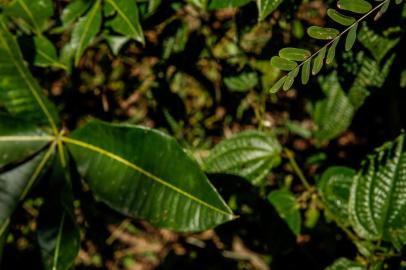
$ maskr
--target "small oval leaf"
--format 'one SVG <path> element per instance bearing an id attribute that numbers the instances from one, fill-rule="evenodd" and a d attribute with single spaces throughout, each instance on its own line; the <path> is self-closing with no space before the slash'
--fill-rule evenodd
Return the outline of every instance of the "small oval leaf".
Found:
<path id="1" fill-rule="evenodd" d="M 310 76 L 311 63 L 311 59 L 309 59 L 309 60 L 303 63 L 302 71 L 301 76 L 301 80 L 303 85 L 307 84 L 309 80 Z"/>
<path id="2" fill-rule="evenodd" d="M 339 42 L 340 38 L 338 37 L 332 44 L 329 48 L 327 54 L 326 60 L 326 64 L 328 64 L 328 65 L 332 63 L 335 57 L 336 48 Z"/>
<path id="3" fill-rule="evenodd" d="M 297 76 L 300 68 L 297 68 L 289 72 L 286 80 L 283 86 L 283 90 L 285 91 L 289 90 L 292 86 L 294 82 L 295 77 Z"/>
<path id="4" fill-rule="evenodd" d="M 303 61 L 307 59 L 307 58 L 311 56 L 311 52 L 305 49 L 295 48 L 287 47 L 289 48 L 284 48 L 279 51 L 279 56 L 288 60 L 295 61 Z"/>
<path id="5" fill-rule="evenodd" d="M 313 62 L 312 74 L 315 75 L 320 72 L 320 71 L 322 68 L 324 60 L 326 53 L 326 47 L 323 47 L 318 53 L 316 57 Z"/>
<path id="6" fill-rule="evenodd" d="M 372 9 L 372 5 L 368 2 L 364 0 L 339 0 L 337 3 L 337 7 L 343 10 L 349 11 L 360 14 L 364 14 L 368 12 Z"/>
<path id="7" fill-rule="evenodd" d="M 358 25 L 358 23 L 356 23 L 349 31 L 347 35 L 346 41 L 345 44 L 345 50 L 348 51 L 352 48 L 356 40 Z"/>
<path id="8" fill-rule="evenodd" d="M 274 56 L 271 60 L 271 65 L 274 67 L 284 71 L 290 71 L 297 67 L 297 63 L 293 61 L 288 60 L 278 56 Z"/>
<path id="9" fill-rule="evenodd" d="M 349 26 L 356 22 L 356 19 L 350 16 L 347 16 L 340 13 L 337 10 L 333 9 L 328 9 L 327 11 L 327 15 L 334 21 L 340 24 L 345 26 Z"/>
<path id="10" fill-rule="evenodd" d="M 312 26 L 307 29 L 307 31 L 308 35 L 313 38 L 323 40 L 329 40 L 333 39 L 338 36 L 340 32 L 337 29 L 333 28 L 327 28 L 316 26 Z"/>
<path id="11" fill-rule="evenodd" d="M 285 76 L 281 78 L 272 86 L 272 88 L 268 91 L 273 94 L 278 92 L 284 84 L 287 78 L 287 76 Z"/>

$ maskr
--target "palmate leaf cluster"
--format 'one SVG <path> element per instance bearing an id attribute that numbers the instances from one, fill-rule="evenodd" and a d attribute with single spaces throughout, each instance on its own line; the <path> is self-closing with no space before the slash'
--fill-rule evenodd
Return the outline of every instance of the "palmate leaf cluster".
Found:
<path id="1" fill-rule="evenodd" d="M 275 93 L 282 89 L 286 91 L 291 88 L 296 78 L 300 75 L 302 84 L 307 84 L 311 74 L 315 75 L 320 72 L 324 64 L 328 65 L 332 63 L 336 55 L 336 51 L 341 39 L 345 38 L 345 51 L 351 50 L 356 40 L 360 22 L 367 18 L 371 14 L 376 13 L 375 19 L 378 19 L 382 14 L 386 12 L 391 2 L 390 0 L 377 1 L 378 5 L 374 6 L 369 2 L 365 0 L 345 0 L 337 2 L 337 9 L 329 8 L 327 12 L 328 17 L 336 23 L 346 28 L 342 31 L 335 28 L 315 26 L 310 26 L 307 30 L 307 34 L 311 37 L 318 40 L 328 40 L 329 42 L 313 53 L 306 49 L 289 47 L 281 49 L 278 56 L 273 56 L 271 60 L 272 65 L 280 70 L 288 72 L 288 74 L 279 79 L 268 92 Z M 396 0 L 396 4 L 402 3 L 402 1 Z"/>

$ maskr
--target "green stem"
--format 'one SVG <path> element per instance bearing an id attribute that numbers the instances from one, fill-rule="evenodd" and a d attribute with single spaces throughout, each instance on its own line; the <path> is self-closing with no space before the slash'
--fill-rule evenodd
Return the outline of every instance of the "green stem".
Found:
<path id="1" fill-rule="evenodd" d="M 293 169 L 301 181 L 303 185 L 308 191 L 313 192 L 313 188 L 312 187 L 307 180 L 302 171 L 298 165 L 294 157 L 294 153 L 291 151 L 287 149 L 284 149 L 284 151 Z"/>

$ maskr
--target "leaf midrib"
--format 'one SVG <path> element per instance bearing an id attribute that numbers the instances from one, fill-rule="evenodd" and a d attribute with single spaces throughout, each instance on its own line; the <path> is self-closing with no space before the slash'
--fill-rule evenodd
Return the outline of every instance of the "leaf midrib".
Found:
<path id="1" fill-rule="evenodd" d="M 133 34 L 138 35 L 139 35 L 138 31 L 135 28 L 129 19 L 120 8 L 113 0 L 107 0 L 116 10 L 119 15 L 123 18 L 130 27 L 133 32 Z"/>
<path id="2" fill-rule="evenodd" d="M 63 137 L 60 139 L 66 143 L 75 145 L 98 153 L 104 156 L 114 160 L 132 169 L 137 172 L 142 174 L 164 186 L 171 189 L 176 192 L 212 210 L 227 216 L 233 217 L 232 213 L 229 213 L 214 206 L 196 197 L 189 193 L 182 190 L 174 185 L 169 183 L 155 175 L 145 170 L 144 169 L 114 153 L 110 152 L 107 150 L 92 144 L 83 141 L 68 137 Z"/>
<path id="3" fill-rule="evenodd" d="M 39 105 L 46 117 L 54 133 L 57 134 L 58 130 L 55 123 L 53 118 L 52 118 L 50 113 L 47 109 L 41 98 L 37 92 L 36 88 L 35 87 L 31 82 L 20 65 L 20 62 L 16 60 L 14 55 L 11 50 L 11 49 L 8 44 L 4 38 L 2 34 L 0 34 L 0 40 L 6 50 L 11 57 L 12 61 L 14 65 L 17 69 L 24 81 L 27 85 L 30 91 Z M 2 20 L 0 20 L 0 24 L 2 24 L 2 29 L 7 29 Z"/>

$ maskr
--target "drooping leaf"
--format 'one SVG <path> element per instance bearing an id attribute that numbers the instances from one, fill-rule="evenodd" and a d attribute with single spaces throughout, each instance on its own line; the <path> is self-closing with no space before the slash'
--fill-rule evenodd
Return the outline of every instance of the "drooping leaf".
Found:
<path id="1" fill-rule="evenodd" d="M 136 1 L 132 0 L 106 0 L 105 5 L 111 5 L 111 9 L 116 13 L 113 18 L 106 22 L 107 25 L 111 27 L 114 31 L 124 35 L 130 38 L 140 42 L 144 45 L 145 41 L 142 29 L 140 22 L 139 13 Z"/>
<path id="2" fill-rule="evenodd" d="M 44 146 L 53 139 L 41 129 L 33 125 L 19 119 L 11 117 L 8 115 L 0 114 L 0 169 L 12 162 L 15 163 L 20 162 L 41 150 Z"/>
<path id="3" fill-rule="evenodd" d="M 259 15 L 258 16 L 258 20 L 261 21 L 262 21 L 269 15 L 278 8 L 278 6 L 284 1 L 282 0 L 256 0 Z"/>
<path id="4" fill-rule="evenodd" d="M 14 211 L 18 204 L 28 193 L 37 180 L 44 174 L 54 151 L 54 147 L 40 153 L 25 163 L 0 174 L 0 228 L 7 222 L 11 215 Z"/>
<path id="5" fill-rule="evenodd" d="M 301 221 L 300 208 L 298 203 L 293 193 L 286 189 L 276 190 L 272 192 L 268 195 L 268 199 L 272 205 L 273 205 L 280 216 L 287 224 L 288 226 L 295 235 L 300 235 L 301 227 Z"/>
<path id="6" fill-rule="evenodd" d="M 206 172 L 213 173 L 227 173 L 237 175 L 245 178 L 254 184 L 261 184 L 271 169 L 279 165 L 281 160 L 280 157 L 281 147 L 278 141 L 270 134 L 257 131 L 248 131 L 237 134 L 229 139 L 224 140 L 213 148 L 206 160 L 205 158 L 204 167 Z"/>
<path id="7" fill-rule="evenodd" d="M 339 0 L 337 3 L 337 7 L 340 9 L 344 10 L 349 11 L 360 14 L 364 14 L 368 12 L 372 9 L 372 5 L 368 2 L 365 0 Z"/>
<path id="8" fill-rule="evenodd" d="M 269 93 L 277 93 L 281 88 L 284 84 L 287 78 L 287 76 L 284 76 L 278 80 L 271 88 L 269 91 Z"/>
<path id="9" fill-rule="evenodd" d="M 46 202 L 41 206 L 38 220 L 37 239 L 41 252 L 44 269 L 49 270 L 59 269 L 60 270 L 69 270 L 74 263 L 80 248 L 80 233 L 75 221 L 73 205 L 73 196 L 69 171 L 65 169 L 57 156 L 55 156 L 48 181 Z"/>
<path id="10" fill-rule="evenodd" d="M 47 38 L 42 35 L 40 36 L 35 36 L 34 39 L 35 50 L 34 63 L 36 66 L 45 67 L 50 67 L 50 66 L 58 68 L 67 69 L 67 67 L 60 62 L 57 55 L 56 49 L 52 43 Z"/>
<path id="11" fill-rule="evenodd" d="M 323 174 L 320 181 L 317 186 L 320 194 L 322 198 L 329 215 L 331 215 L 336 221 L 345 226 L 349 224 L 348 205 L 351 187 L 355 174 L 355 170 L 345 167 L 329 167 Z"/>
<path id="12" fill-rule="evenodd" d="M 340 24 L 345 26 L 349 26 L 355 23 L 356 19 L 353 17 L 342 14 L 336 10 L 334 9 L 328 9 L 327 11 L 327 15 L 334 21 Z"/>
<path id="13" fill-rule="evenodd" d="M 209 9 L 216 9 L 231 8 L 229 7 L 235 8 L 243 6 L 252 1 L 250 0 L 211 0 L 209 3 Z"/>
<path id="14" fill-rule="evenodd" d="M 327 28 L 316 26 L 312 26 L 307 29 L 307 31 L 308 35 L 313 38 L 323 40 L 330 40 L 335 38 L 339 35 L 340 31 L 334 28 Z"/>
<path id="15" fill-rule="evenodd" d="M 328 76 L 320 80 L 320 85 L 327 98 L 317 101 L 315 107 L 311 114 L 316 125 L 316 129 L 314 135 L 318 143 L 321 143 L 335 138 L 347 129 L 351 123 L 354 112 L 354 108 L 345 94 L 338 81 L 337 74 L 333 73 Z"/>
<path id="16" fill-rule="evenodd" d="M 94 121 L 75 131 L 69 138 L 63 137 L 78 167 L 79 172 L 88 183 L 96 198 L 104 202 L 115 210 L 127 215 L 146 219 L 156 226 L 182 231 L 196 231 L 208 229 L 233 218 L 233 214 L 209 182 L 197 163 L 189 157 L 173 139 L 162 133 L 150 129 L 133 126 L 112 125 L 100 122 Z"/>
<path id="17" fill-rule="evenodd" d="M 89 8 L 92 2 L 93 1 L 85 0 L 72 0 L 74 1 L 70 1 L 68 5 L 64 8 L 61 15 L 61 19 L 63 26 L 67 26 L 69 25 L 76 20 L 86 12 Z"/>
<path id="18" fill-rule="evenodd" d="M 10 114 L 29 121 L 40 124 L 48 124 L 56 133 L 59 122 L 59 118 L 55 107 L 44 95 L 41 88 L 30 72 L 25 64 L 24 60 L 18 45 L 14 37 L 10 34 L 2 17 L 0 15 L 0 100 Z"/>
<path id="19" fill-rule="evenodd" d="M 309 80 L 310 76 L 311 64 L 311 59 L 309 59 L 309 60 L 303 63 L 301 76 L 301 80 L 302 84 L 307 84 Z"/>
<path id="20" fill-rule="evenodd" d="M 295 61 L 300 61 L 298 62 L 304 61 L 311 56 L 311 55 L 310 51 L 303 49 L 297 48 L 293 48 L 287 47 L 289 48 L 284 48 L 279 51 L 279 56 L 288 60 Z"/>
<path id="21" fill-rule="evenodd" d="M 363 162 L 361 170 L 357 174 L 354 179 L 354 184 L 352 185 L 349 203 L 349 211 L 351 223 L 358 235 L 367 240 L 379 240 L 390 241 L 398 248 L 402 246 L 406 241 L 406 199 L 406 170 L 405 135 L 403 134 L 392 142 L 388 142 L 378 149 Z"/>
<path id="22" fill-rule="evenodd" d="M 85 16 L 81 17 L 75 25 L 70 43 L 66 46 L 69 46 L 70 50 L 74 55 L 74 59 L 75 65 L 78 65 L 81 57 L 84 52 L 91 43 L 93 39 L 99 31 L 101 26 L 102 18 L 101 1 L 97 0 L 93 5 L 89 12 Z"/>
<path id="23" fill-rule="evenodd" d="M 52 0 L 34 0 L 36 1 L 28 0 L 13 0 L 10 4 L 6 6 L 4 10 L 4 14 L 12 18 L 20 18 L 24 20 L 29 24 L 36 33 L 41 33 L 45 30 L 46 26 L 48 18 L 53 15 L 53 4 Z"/>
<path id="24" fill-rule="evenodd" d="M 284 71 L 290 71 L 297 67 L 297 63 L 293 61 L 288 60 L 278 56 L 273 56 L 271 59 L 271 63 L 273 67 L 277 68 Z"/>
<path id="25" fill-rule="evenodd" d="M 259 79 L 258 81 L 258 76 L 256 72 L 244 72 L 236 76 L 232 76 L 224 78 L 224 82 L 227 87 L 231 90 L 241 92 L 247 91 L 252 89 L 256 86 L 258 85 Z"/>
<path id="26" fill-rule="evenodd" d="M 358 23 L 357 23 L 352 26 L 347 35 L 346 41 L 345 44 L 345 50 L 347 51 L 351 50 L 355 42 L 357 35 Z"/>
<path id="27" fill-rule="evenodd" d="M 332 63 L 335 57 L 336 49 L 338 44 L 340 40 L 340 38 L 336 38 L 334 42 L 331 45 L 328 50 L 326 60 L 326 64 L 328 65 Z"/>
<path id="28" fill-rule="evenodd" d="M 323 47 L 317 54 L 315 58 L 314 58 L 312 70 L 312 75 L 314 75 L 318 74 L 321 70 L 323 66 L 324 61 L 326 53 L 326 47 Z"/>
<path id="29" fill-rule="evenodd" d="M 339 258 L 330 266 L 325 269 L 326 270 L 365 270 L 366 268 L 359 264 L 346 258 Z"/>

